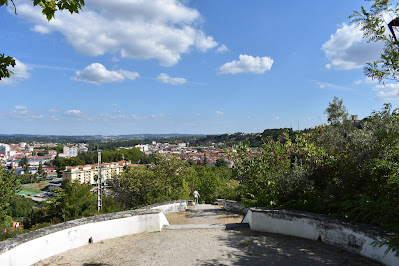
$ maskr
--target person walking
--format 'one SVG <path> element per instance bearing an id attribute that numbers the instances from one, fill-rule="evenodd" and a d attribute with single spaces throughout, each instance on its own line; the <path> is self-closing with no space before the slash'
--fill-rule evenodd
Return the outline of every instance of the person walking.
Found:
<path id="1" fill-rule="evenodd" d="M 196 190 L 193 192 L 193 194 L 195 201 L 195 205 L 199 204 L 198 201 L 198 199 L 200 196 L 199 192 Z"/>

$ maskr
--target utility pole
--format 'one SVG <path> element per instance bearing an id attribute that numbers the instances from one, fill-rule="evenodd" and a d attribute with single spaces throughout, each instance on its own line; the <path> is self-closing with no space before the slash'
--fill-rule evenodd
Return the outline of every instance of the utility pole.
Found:
<path id="1" fill-rule="evenodd" d="M 101 167 L 101 151 L 98 151 L 98 181 L 97 179 L 98 185 L 98 210 L 99 212 L 102 208 L 102 184 Z"/>

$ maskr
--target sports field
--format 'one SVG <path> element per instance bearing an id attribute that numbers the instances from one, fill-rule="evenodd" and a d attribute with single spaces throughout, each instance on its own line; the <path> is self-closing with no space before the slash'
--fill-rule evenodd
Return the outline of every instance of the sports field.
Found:
<path id="1" fill-rule="evenodd" d="M 22 185 L 22 190 L 16 194 L 20 195 L 32 195 L 42 193 L 42 189 L 46 187 L 48 184 L 47 180 L 39 183 L 25 184 Z"/>

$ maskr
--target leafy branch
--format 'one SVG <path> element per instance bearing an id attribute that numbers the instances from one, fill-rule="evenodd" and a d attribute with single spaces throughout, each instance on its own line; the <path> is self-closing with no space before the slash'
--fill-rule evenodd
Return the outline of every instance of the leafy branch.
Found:
<path id="1" fill-rule="evenodd" d="M 363 37 L 368 39 L 368 42 L 384 42 L 384 48 L 380 58 L 374 62 L 369 62 L 364 69 L 364 74 L 372 79 L 376 79 L 380 82 L 387 80 L 392 80 L 399 81 L 399 43 L 395 35 L 394 27 L 399 25 L 398 21 L 399 13 L 399 3 L 395 4 L 392 4 L 393 1 L 381 0 L 365 0 L 368 2 L 374 2 L 371 6 L 369 11 L 362 6 L 360 11 L 355 11 L 348 17 L 351 19 L 351 23 L 356 23 L 363 32 Z"/>
<path id="2" fill-rule="evenodd" d="M 49 21 L 55 17 L 55 11 L 68 10 L 71 14 L 75 13 L 79 13 L 79 12 L 85 4 L 85 0 L 33 0 L 33 6 L 40 6 L 42 9 L 42 14 L 46 16 L 47 20 Z M 5 56 L 4 54 L 0 54 L 0 80 L 5 78 L 9 78 L 9 76 L 14 73 L 10 70 L 11 66 L 13 69 L 15 65 L 15 59 L 9 56 Z M 0 7 L 4 5 L 8 6 L 8 0 L 0 0 Z M 15 4 L 13 0 L 10 0 L 14 7 L 14 12 L 17 16 L 17 9 Z"/>

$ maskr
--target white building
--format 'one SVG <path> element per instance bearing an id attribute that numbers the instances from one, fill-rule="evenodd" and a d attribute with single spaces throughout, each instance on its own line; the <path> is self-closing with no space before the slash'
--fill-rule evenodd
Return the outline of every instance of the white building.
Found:
<path id="1" fill-rule="evenodd" d="M 78 151 L 79 153 L 83 153 L 88 152 L 88 149 L 87 144 L 83 143 L 79 143 L 78 146 Z"/>
<path id="2" fill-rule="evenodd" d="M 145 144 L 146 145 L 136 145 L 135 148 L 139 149 L 141 151 L 146 154 L 147 153 L 149 149 L 149 145 Z"/>
<path id="3" fill-rule="evenodd" d="M 6 156 L 6 157 L 9 156 L 10 148 L 11 147 L 7 144 L 0 144 L 0 154 L 2 154 Z"/>
<path id="4" fill-rule="evenodd" d="M 76 157 L 78 154 L 78 147 L 75 146 L 71 147 L 65 146 L 63 147 L 63 151 L 64 157 L 70 158 L 68 157 Z"/>
<path id="5" fill-rule="evenodd" d="M 20 148 L 25 148 L 26 144 L 25 142 L 21 142 L 18 144 Z"/>
<path id="6" fill-rule="evenodd" d="M 71 181 L 77 180 L 81 183 L 88 183 L 93 185 L 97 184 L 98 168 L 98 164 L 93 164 L 91 165 L 67 166 L 66 169 L 62 173 L 62 178 Z M 105 163 L 101 164 L 101 175 L 104 182 L 109 179 L 111 179 L 115 176 L 123 172 L 124 170 L 124 166 L 130 163 L 126 161 L 121 161 L 119 162 Z"/>
<path id="7" fill-rule="evenodd" d="M 55 159 L 56 156 L 54 155 L 48 155 L 46 156 L 29 156 L 27 157 L 28 163 L 29 165 L 34 166 L 39 166 L 39 165 L 41 162 L 43 166 L 45 163 L 49 163 L 51 160 Z"/>
<path id="8" fill-rule="evenodd" d="M 26 145 L 25 148 L 26 151 L 33 152 L 34 150 L 34 146 L 32 146 Z"/>

